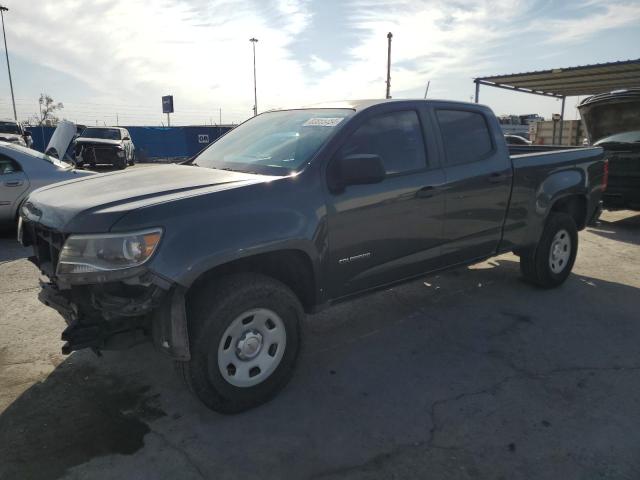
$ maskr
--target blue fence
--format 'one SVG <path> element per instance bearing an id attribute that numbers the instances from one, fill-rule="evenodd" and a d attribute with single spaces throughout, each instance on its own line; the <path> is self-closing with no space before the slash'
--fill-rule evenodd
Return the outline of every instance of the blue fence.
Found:
<path id="1" fill-rule="evenodd" d="M 164 159 L 187 158 L 194 155 L 232 128 L 228 126 L 196 126 L 174 127 L 154 127 L 124 126 L 129 132 L 136 149 L 136 156 L 138 161 L 156 161 Z M 55 127 L 29 127 L 28 129 L 32 132 L 33 148 L 40 151 L 44 150 L 54 131 Z"/>

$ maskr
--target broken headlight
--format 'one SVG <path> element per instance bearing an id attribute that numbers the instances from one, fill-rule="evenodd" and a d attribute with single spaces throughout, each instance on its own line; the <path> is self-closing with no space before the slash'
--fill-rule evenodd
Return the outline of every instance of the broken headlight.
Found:
<path id="1" fill-rule="evenodd" d="M 57 275 L 74 274 L 82 274 L 120 270 L 139 266 L 149 260 L 159 244 L 163 231 L 159 228 L 135 232 L 108 234 L 72 235 L 67 238 L 61 251 L 57 268 Z"/>

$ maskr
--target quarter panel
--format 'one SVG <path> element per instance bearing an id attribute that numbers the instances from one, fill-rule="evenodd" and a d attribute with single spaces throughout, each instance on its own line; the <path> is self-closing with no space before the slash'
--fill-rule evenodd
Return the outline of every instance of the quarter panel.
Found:
<path id="1" fill-rule="evenodd" d="M 508 251 L 514 248 L 536 244 L 551 208 L 560 198 L 572 195 L 581 195 L 588 200 L 587 216 L 596 208 L 602 193 L 601 179 L 603 169 L 602 148 L 566 150 L 558 152 L 513 156 L 514 174 L 511 200 L 505 224 L 501 251 Z"/>

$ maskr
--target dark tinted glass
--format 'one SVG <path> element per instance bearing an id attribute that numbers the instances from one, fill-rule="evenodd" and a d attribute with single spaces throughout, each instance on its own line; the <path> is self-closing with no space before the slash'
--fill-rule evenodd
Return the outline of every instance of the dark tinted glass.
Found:
<path id="1" fill-rule="evenodd" d="M 438 110 L 437 115 L 445 151 L 447 164 L 452 165 L 467 163 L 482 160 L 493 148 L 489 130 L 483 115 L 475 112 L 456 110 Z"/>
<path id="2" fill-rule="evenodd" d="M 104 128 L 87 128 L 82 132 L 81 137 L 102 139 L 117 140 L 121 140 L 120 129 Z"/>
<path id="3" fill-rule="evenodd" d="M 416 111 L 402 111 L 377 116 L 370 119 L 356 130 L 341 149 L 340 156 L 355 154 L 377 154 L 382 158 L 387 174 L 406 172 L 421 169 L 427 165 L 422 132 Z"/>
<path id="4" fill-rule="evenodd" d="M 0 122 L 0 133 L 17 134 L 21 134 L 21 132 L 17 124 L 16 123 L 8 122 Z"/>
<path id="5" fill-rule="evenodd" d="M 18 164 L 13 160 L 3 155 L 0 155 L 0 175 L 13 173 L 21 170 Z"/>

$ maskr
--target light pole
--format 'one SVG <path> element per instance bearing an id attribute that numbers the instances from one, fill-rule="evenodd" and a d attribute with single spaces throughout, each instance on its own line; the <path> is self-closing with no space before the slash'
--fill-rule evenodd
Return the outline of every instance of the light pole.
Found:
<path id="1" fill-rule="evenodd" d="M 386 94 L 386 98 L 389 99 L 391 98 L 390 91 L 390 75 L 391 53 L 391 40 L 393 36 L 391 32 L 390 31 L 387 35 L 388 41 L 388 50 L 387 69 Z"/>
<path id="2" fill-rule="evenodd" d="M 256 72 L 255 49 L 255 45 L 258 41 L 259 40 L 254 37 L 249 40 L 252 44 L 253 50 L 253 63 L 254 85 L 254 116 L 258 115 L 257 114 L 257 95 Z"/>
<path id="3" fill-rule="evenodd" d="M 14 94 L 13 90 L 11 73 L 9 61 L 7 45 L 3 13 L 9 10 L 8 8 L 0 5 L 0 15 L 2 22 L 3 33 L 5 49 L 10 86 L 12 101 L 14 116 L 15 121 L 17 122 L 17 116 L 15 102 Z"/>

